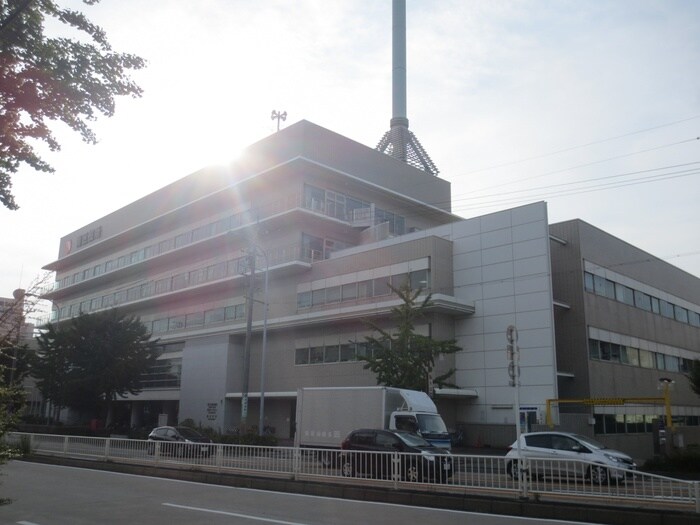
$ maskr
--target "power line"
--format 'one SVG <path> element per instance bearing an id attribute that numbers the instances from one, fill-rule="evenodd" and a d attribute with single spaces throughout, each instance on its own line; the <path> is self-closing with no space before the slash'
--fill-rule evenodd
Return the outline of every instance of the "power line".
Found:
<path id="1" fill-rule="evenodd" d="M 603 139 L 565 148 L 548 153 L 525 158 L 504 163 L 490 166 L 467 172 L 465 174 L 477 173 L 503 167 L 509 166 L 520 163 L 543 158 L 603 143 L 634 135 L 643 133 L 670 126 L 700 118 L 700 115 L 691 117 L 652 127 L 639 130 Z"/>

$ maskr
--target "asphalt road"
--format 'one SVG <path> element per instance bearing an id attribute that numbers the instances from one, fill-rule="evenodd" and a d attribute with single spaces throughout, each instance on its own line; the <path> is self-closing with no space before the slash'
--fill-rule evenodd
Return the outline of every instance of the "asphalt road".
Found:
<path id="1" fill-rule="evenodd" d="M 546 524 L 547 520 L 499 516 L 356 501 L 226 487 L 52 465 L 13 461 L 3 467 L 0 489 L 0 498 L 11 498 L 13 503 L 0 507 L 0 525 L 75 525 L 148 524 L 189 525 L 198 524 L 217 525 L 221 524 L 340 525 L 370 524 L 377 525 L 410 524 L 469 525 L 501 525 Z M 574 522 L 552 521 L 560 525 L 567 525 Z"/>

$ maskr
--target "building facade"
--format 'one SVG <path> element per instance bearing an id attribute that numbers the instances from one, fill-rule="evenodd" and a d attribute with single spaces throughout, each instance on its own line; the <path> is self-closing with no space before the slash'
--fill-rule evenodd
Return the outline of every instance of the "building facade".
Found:
<path id="1" fill-rule="evenodd" d="M 390 309 L 400 303 L 387 285 L 399 286 L 406 281 L 432 295 L 432 308 L 418 330 L 437 339 L 455 339 L 462 350 L 438 363 L 437 373 L 454 367 L 456 388 L 434 390 L 435 400 L 449 427 L 463 426 L 468 443 L 505 447 L 514 440 L 516 414 L 505 349 L 507 327 L 516 326 L 520 353 L 519 419 L 526 429 L 545 422 L 547 399 L 593 395 L 617 369 L 589 355 L 589 341 L 608 341 L 633 331 L 604 323 L 598 296 L 584 288 L 590 275 L 609 275 L 580 261 L 612 269 L 619 254 L 615 249 L 598 258 L 574 251 L 574 239 L 564 244 L 550 240 L 570 235 L 562 225 L 548 225 L 546 204 L 541 202 L 466 220 L 451 213 L 450 184 L 444 180 L 303 120 L 249 147 L 232 166 L 198 171 L 61 238 L 58 258 L 45 267 L 56 272 L 56 286 L 45 295 L 55 304 L 54 321 L 114 307 L 140 317 L 163 346 L 158 364 L 144 379 L 142 392 L 119 403 L 118 416 L 134 427 L 189 420 L 225 432 L 259 423 L 261 397 L 264 401 L 263 425 L 272 427 L 280 438 L 292 438 L 298 387 L 376 385 L 374 376 L 362 367 L 368 319 L 391 330 Z M 686 343 L 675 336 L 662 340 L 689 360 L 700 338 L 689 320 Z M 685 276 L 696 284 L 673 296 L 673 305 L 698 313 L 697 279 Z M 678 270 L 662 262 L 670 282 Z M 659 282 L 659 290 L 676 290 Z"/>
<path id="2" fill-rule="evenodd" d="M 589 404 L 571 402 L 559 405 L 561 423 L 569 427 L 591 430 L 612 446 L 632 451 L 643 457 L 659 447 L 657 430 L 666 426 L 665 394 L 669 395 L 674 429 L 666 429 L 666 439 L 675 441 L 676 446 L 700 442 L 700 398 L 691 390 L 687 375 L 700 350 L 700 279 L 580 220 L 573 220 L 551 225 L 553 281 L 556 302 L 555 313 L 559 396 L 567 401 L 597 399 Z"/>

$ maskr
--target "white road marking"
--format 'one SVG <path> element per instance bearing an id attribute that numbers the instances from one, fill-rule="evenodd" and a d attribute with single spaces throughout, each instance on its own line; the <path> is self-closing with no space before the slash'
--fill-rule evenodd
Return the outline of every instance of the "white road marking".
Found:
<path id="1" fill-rule="evenodd" d="M 19 525 L 39 525 L 37 524 L 32 522 L 24 521 L 17 521 L 19 522 L 15 522 Z"/>
<path id="2" fill-rule="evenodd" d="M 162 505 L 175 508 L 196 511 L 208 513 L 242 518 L 259 521 L 284 525 L 309 525 L 298 522 L 293 522 L 257 516 L 238 513 L 196 507 L 167 503 L 163 503 Z"/>

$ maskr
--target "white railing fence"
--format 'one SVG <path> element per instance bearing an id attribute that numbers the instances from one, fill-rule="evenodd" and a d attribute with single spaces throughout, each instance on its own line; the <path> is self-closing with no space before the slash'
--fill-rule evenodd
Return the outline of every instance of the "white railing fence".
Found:
<path id="1" fill-rule="evenodd" d="M 600 465 L 573 460 L 525 460 L 516 463 L 502 456 L 468 455 L 428 456 L 395 452 L 367 452 L 238 445 L 151 442 L 140 440 L 20 433 L 7 433 L 4 442 L 31 454 L 174 468 L 181 468 L 293 479 L 317 480 L 353 484 L 376 484 L 398 488 L 412 487 L 434 492 L 511 495 L 518 498 L 597 504 L 610 504 L 649 508 L 682 510 L 700 513 L 700 482 L 677 479 L 642 472 L 606 468 Z"/>

